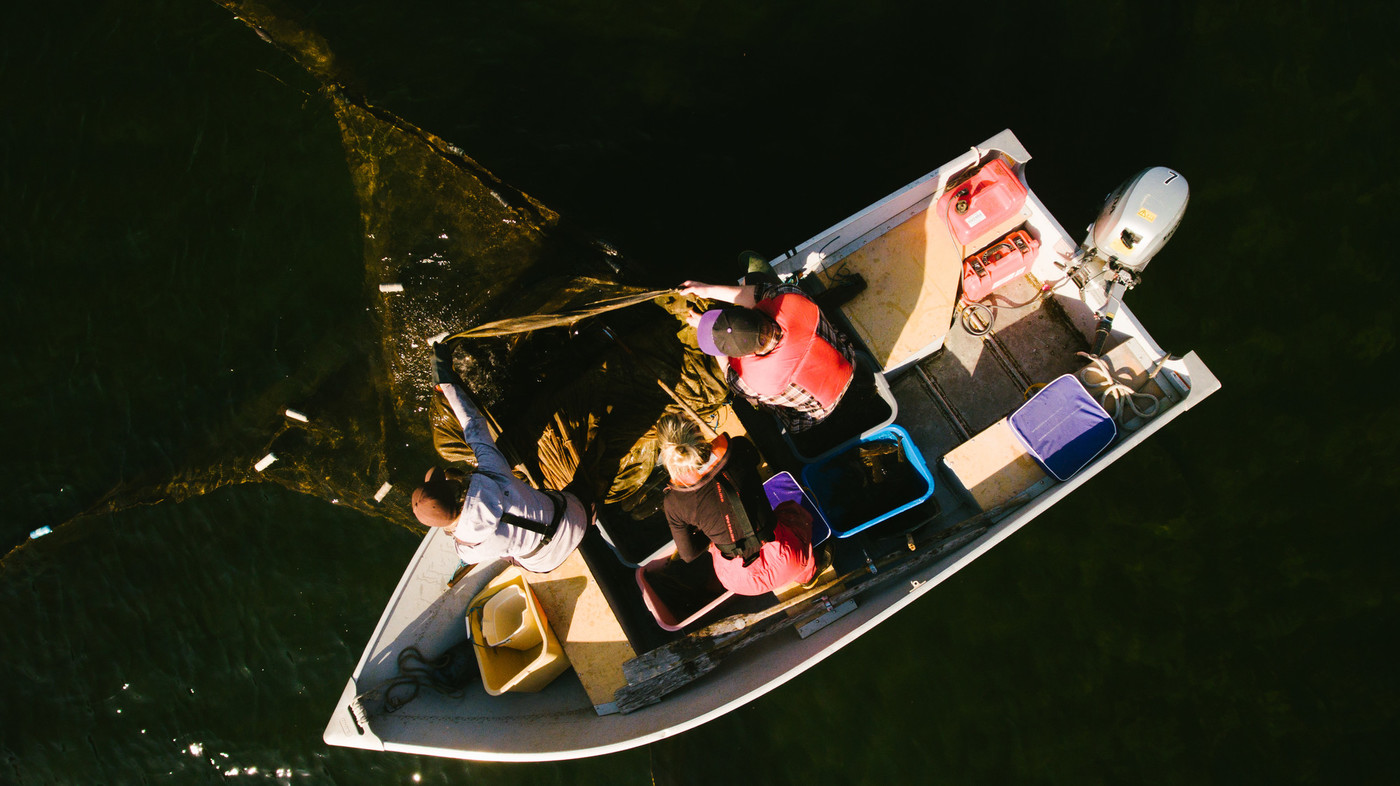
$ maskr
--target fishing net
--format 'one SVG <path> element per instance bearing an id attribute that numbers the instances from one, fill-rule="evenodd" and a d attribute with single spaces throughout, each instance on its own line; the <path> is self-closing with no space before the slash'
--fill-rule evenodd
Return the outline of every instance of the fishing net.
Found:
<path id="1" fill-rule="evenodd" d="M 470 449 L 450 438 L 455 425 L 430 382 L 431 339 L 445 336 L 454 350 L 454 365 L 478 402 L 500 424 L 501 442 L 520 462 L 519 470 L 556 489 L 578 479 L 601 501 L 624 501 L 639 490 L 655 470 L 654 424 L 662 412 L 687 406 L 704 417 L 713 416 L 726 398 L 725 386 L 679 317 L 689 305 L 677 293 L 628 284 L 624 261 L 608 246 L 574 234 L 547 206 L 503 182 L 456 147 L 356 95 L 342 84 L 341 70 L 325 41 L 260 3 L 217 0 L 264 40 L 280 48 L 316 78 L 339 128 L 363 226 L 363 260 L 347 260 L 345 275 L 364 277 L 365 324 L 328 339 L 297 372 L 243 404 L 234 425 L 220 433 L 212 455 L 159 478 L 123 481 L 83 515 L 190 497 L 233 483 L 272 482 L 418 530 L 408 499 L 429 465 L 474 462 Z"/>

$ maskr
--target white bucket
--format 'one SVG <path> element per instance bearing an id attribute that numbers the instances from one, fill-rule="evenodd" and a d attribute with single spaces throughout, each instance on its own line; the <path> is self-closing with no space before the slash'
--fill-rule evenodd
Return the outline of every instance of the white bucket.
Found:
<path id="1" fill-rule="evenodd" d="M 481 627 L 486 646 L 507 647 L 518 650 L 529 650 L 542 642 L 542 635 L 531 608 L 527 591 L 518 585 L 508 585 L 487 600 L 483 608 Z"/>

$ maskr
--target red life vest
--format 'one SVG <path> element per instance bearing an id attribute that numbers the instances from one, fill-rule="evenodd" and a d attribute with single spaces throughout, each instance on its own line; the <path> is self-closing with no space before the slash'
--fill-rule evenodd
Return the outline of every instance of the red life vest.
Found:
<path id="1" fill-rule="evenodd" d="M 761 395 L 774 396 L 783 394 L 791 384 L 796 384 L 809 393 L 827 410 L 833 408 L 848 386 L 853 374 L 853 366 L 836 348 L 816 333 L 821 317 L 819 307 L 811 300 L 797 293 L 786 293 L 757 303 L 757 309 L 773 318 L 783 330 L 783 337 L 776 349 L 766 355 L 754 355 L 728 359 L 730 364 L 748 386 Z"/>

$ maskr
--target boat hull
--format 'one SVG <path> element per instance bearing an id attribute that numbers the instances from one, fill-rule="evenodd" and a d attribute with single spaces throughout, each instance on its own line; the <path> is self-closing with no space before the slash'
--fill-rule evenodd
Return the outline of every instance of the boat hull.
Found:
<path id="1" fill-rule="evenodd" d="M 929 592 L 1046 511 L 1218 389 L 1221 384 L 1194 352 L 1178 358 L 1165 355 L 1127 307 L 1114 323 L 1121 339 L 1134 341 L 1161 362 L 1175 392 L 1171 407 L 1127 432 L 1068 481 L 1043 484 L 1036 494 L 998 511 L 985 512 L 953 483 L 938 482 L 927 513 L 952 531 L 959 521 L 978 520 L 918 569 L 860 595 L 855 609 L 804 637 L 787 630 L 732 652 L 717 669 L 656 703 L 626 714 L 592 700 L 574 673 L 565 674 L 540 693 L 491 697 L 478 685 L 456 698 L 425 690 L 397 712 L 376 714 L 362 723 L 351 709 L 356 696 L 395 676 L 395 654 L 411 644 L 430 656 L 463 639 L 463 620 L 469 600 L 505 567 L 501 564 L 477 566 L 467 578 L 448 591 L 442 591 L 456 564 L 449 537 L 436 530 L 424 537 L 336 707 L 323 737 L 332 745 L 488 761 L 544 761 L 603 755 L 674 736 L 755 700 L 804 673 Z M 1102 292 L 1068 287 L 1070 294 L 1053 293 L 1041 314 L 1028 316 L 1022 338 L 1009 328 L 995 341 L 944 326 L 940 335 L 908 335 L 873 325 L 847 324 L 869 344 L 872 336 L 888 351 L 877 357 L 898 403 L 898 419 L 931 463 L 1005 414 L 1023 392 L 1016 387 L 1031 378 L 1046 381 L 1083 362 L 1070 349 L 1093 333 L 1093 311 L 1102 305 Z M 779 274 L 829 275 L 876 240 L 926 213 L 949 181 L 992 150 L 1017 163 L 1020 178 L 1029 156 L 1009 130 L 772 261 Z M 1055 275 L 1054 261 L 1068 259 L 1076 244 L 1030 191 L 1025 204 L 1026 222 L 1038 236 L 1042 252 L 1031 274 L 1044 281 Z M 1069 333 L 1052 366 L 1036 366 L 1044 333 L 1031 329 L 1051 318 Z M 957 385 L 995 387 L 983 375 L 1001 373 L 1000 392 L 960 397 Z M 952 247 L 947 251 L 961 261 L 965 249 Z M 944 294 L 934 291 L 929 300 L 941 302 Z M 1024 285 L 1035 292 L 1035 279 Z"/>

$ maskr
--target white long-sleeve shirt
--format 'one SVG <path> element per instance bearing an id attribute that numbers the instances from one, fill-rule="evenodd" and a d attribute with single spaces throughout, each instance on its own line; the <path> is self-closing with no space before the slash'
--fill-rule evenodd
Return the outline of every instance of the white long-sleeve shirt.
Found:
<path id="1" fill-rule="evenodd" d="M 572 494 L 564 494 L 566 511 L 550 542 L 542 548 L 543 534 L 505 523 L 501 514 L 509 513 L 546 525 L 553 520 L 555 503 L 546 494 L 522 482 L 512 471 L 508 461 L 495 444 L 479 411 L 460 388 L 453 383 L 439 386 L 463 428 L 464 439 L 473 448 L 478 462 L 453 533 L 459 558 L 471 564 L 498 558 L 513 558 L 521 567 L 533 572 L 549 572 L 563 562 L 582 540 L 589 524 L 587 510 Z"/>

